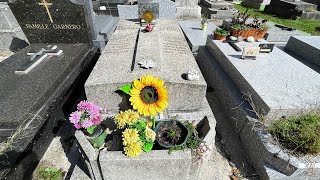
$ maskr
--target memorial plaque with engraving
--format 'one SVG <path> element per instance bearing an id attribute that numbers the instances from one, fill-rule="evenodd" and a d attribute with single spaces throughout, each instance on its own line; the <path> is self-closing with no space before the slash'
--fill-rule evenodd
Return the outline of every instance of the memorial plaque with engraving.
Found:
<path id="1" fill-rule="evenodd" d="M 8 2 L 10 7 L 19 24 L 27 37 L 30 43 L 88 43 L 90 39 L 89 33 L 88 26 L 86 22 L 85 11 L 84 5 L 76 4 L 68 0 L 17 0 L 12 2 Z"/>

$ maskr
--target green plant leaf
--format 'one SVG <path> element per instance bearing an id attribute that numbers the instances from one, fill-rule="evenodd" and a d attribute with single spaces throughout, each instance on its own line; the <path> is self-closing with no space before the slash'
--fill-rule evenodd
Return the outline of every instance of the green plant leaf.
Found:
<path id="1" fill-rule="evenodd" d="M 96 126 L 94 125 L 92 126 L 90 126 L 90 127 L 86 129 L 89 134 L 92 134 Z"/>
<path id="2" fill-rule="evenodd" d="M 147 142 L 143 148 L 144 151 L 147 152 L 151 151 L 153 146 L 153 142 Z"/>
<path id="3" fill-rule="evenodd" d="M 129 94 L 132 84 L 131 83 L 126 85 L 125 85 L 119 88 L 119 90 L 120 90 L 129 95 Z"/>

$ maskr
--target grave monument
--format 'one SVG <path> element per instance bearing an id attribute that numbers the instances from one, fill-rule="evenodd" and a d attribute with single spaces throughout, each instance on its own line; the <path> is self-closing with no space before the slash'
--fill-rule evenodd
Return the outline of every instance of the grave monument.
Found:
<path id="1" fill-rule="evenodd" d="M 46 149 L 47 143 L 54 135 L 52 131 L 53 126 L 56 126 L 59 119 L 64 119 L 62 106 L 70 96 L 74 89 L 81 90 L 82 73 L 90 71 L 89 67 L 94 63 L 93 59 L 97 49 L 92 47 L 90 27 L 92 23 L 91 19 L 87 16 L 85 4 L 62 0 L 57 0 L 53 1 L 43 0 L 36 1 L 32 0 L 20 0 L 9 3 L 10 8 L 29 41 L 30 45 L 0 63 L 0 72 L 1 76 L 0 83 L 1 105 L 0 116 L 0 142 L 12 143 L 1 152 L 0 160 L 3 166 L 0 171 L 0 178 L 28 179 L 31 173 Z M 50 117 L 53 114 L 59 114 L 59 116 Z M 10 172 L 11 167 L 16 171 Z M 20 163 L 15 163 L 18 158 Z M 80 85 L 75 88 L 75 84 Z"/>
<path id="2" fill-rule="evenodd" d="M 241 139 L 241 143 L 246 151 L 260 179 L 315 179 L 319 178 L 308 173 L 310 167 L 313 167 L 313 172 L 319 173 L 319 156 L 310 157 L 306 156 L 299 157 L 291 154 L 275 143 L 265 127 L 271 122 L 282 117 L 288 117 L 299 114 L 304 114 L 315 111 L 319 111 L 320 98 L 319 94 L 320 76 L 319 71 L 307 66 L 290 55 L 276 47 L 270 53 L 258 53 L 255 59 L 241 59 L 242 53 L 235 50 L 230 44 L 215 40 L 208 36 L 206 47 L 200 47 L 198 58 L 199 66 L 203 73 L 207 80 L 209 86 L 215 89 L 215 93 L 223 105 L 229 119 L 227 124 L 233 128 L 235 134 Z M 302 47 L 301 44 L 306 43 L 311 45 L 303 45 L 310 52 L 317 52 L 316 48 L 317 44 L 310 41 L 311 37 L 298 37 L 288 42 L 287 49 L 295 49 L 295 47 Z M 271 44 L 266 41 L 261 42 L 238 42 L 234 44 L 242 50 L 247 47 L 258 48 L 260 44 Z M 304 53 L 297 51 L 298 55 L 305 57 Z"/>
<path id="3" fill-rule="evenodd" d="M 176 0 L 175 3 L 177 7 L 177 11 L 176 16 L 177 19 L 200 19 L 201 17 L 201 8 L 198 4 L 198 0 Z"/>
<path id="4" fill-rule="evenodd" d="M 215 124 L 215 119 L 208 103 L 205 97 L 206 91 L 206 84 L 193 56 L 190 50 L 177 21 L 158 17 L 154 29 L 150 32 L 145 32 L 143 27 L 138 21 L 120 20 L 116 30 L 100 57 L 85 85 L 85 92 L 88 100 L 108 109 L 113 113 L 117 113 L 121 110 L 125 110 L 130 107 L 125 96 L 117 91 L 119 88 L 135 79 L 147 74 L 163 79 L 168 90 L 169 98 L 169 108 L 163 116 L 170 119 L 174 117 L 178 120 L 184 121 L 193 120 L 198 124 L 199 130 L 210 147 L 214 150 Z M 87 167 L 90 167 L 90 178 L 101 179 L 105 177 L 112 179 L 145 179 L 149 178 L 156 179 L 208 179 L 212 178 L 213 174 L 204 172 L 206 163 L 192 163 L 192 155 L 190 150 L 182 151 L 169 155 L 167 150 L 151 150 L 148 154 L 144 154 L 134 159 L 127 157 L 120 151 L 102 151 L 98 157 L 98 152 L 93 149 L 81 132 L 77 132 L 76 136 L 81 153 L 84 155 Z M 198 80 L 186 80 L 186 74 L 191 71 L 199 73 Z M 153 68 L 145 68 L 140 65 L 146 61 L 153 61 Z M 210 160 L 210 152 L 208 157 Z M 204 162 L 208 162 L 207 158 Z"/>

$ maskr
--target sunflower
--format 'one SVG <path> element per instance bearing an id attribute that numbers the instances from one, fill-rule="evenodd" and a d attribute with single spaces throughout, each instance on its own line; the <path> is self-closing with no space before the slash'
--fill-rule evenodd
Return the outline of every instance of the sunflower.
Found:
<path id="1" fill-rule="evenodd" d="M 168 107 L 168 101 L 167 103 L 168 96 L 168 92 L 166 88 L 164 86 L 164 81 L 158 78 L 154 78 L 153 76 L 149 75 L 145 75 L 139 80 L 134 80 L 132 87 L 130 90 L 130 96 L 131 96 L 129 100 L 134 109 L 145 116 L 150 116 L 150 115 L 154 116 L 158 113 L 161 113 L 164 109 Z"/>

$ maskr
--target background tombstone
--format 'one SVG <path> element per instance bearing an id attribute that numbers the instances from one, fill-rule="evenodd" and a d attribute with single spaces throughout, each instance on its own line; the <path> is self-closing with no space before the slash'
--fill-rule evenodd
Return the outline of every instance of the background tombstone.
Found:
<path id="1" fill-rule="evenodd" d="M 150 2 L 147 0 L 138 0 L 138 15 L 140 19 L 147 10 L 148 10 L 152 12 L 154 17 L 155 18 L 159 18 L 159 2 L 158 0 L 154 0 Z"/>
<path id="2" fill-rule="evenodd" d="M 176 0 L 175 2 L 177 7 L 177 11 L 176 18 L 179 19 L 187 19 L 185 18 L 194 19 L 201 18 L 201 8 L 202 7 L 198 6 L 198 0 Z"/>
<path id="3" fill-rule="evenodd" d="M 19 49 L 19 46 L 16 46 L 21 44 L 21 40 L 26 42 L 28 41 L 22 30 L 19 25 L 14 16 L 11 10 L 6 2 L 0 2 L 0 51 L 15 51 Z M 14 42 L 18 42 L 18 39 L 20 43 L 16 43 Z M 24 43 L 25 45 L 28 43 Z"/>

